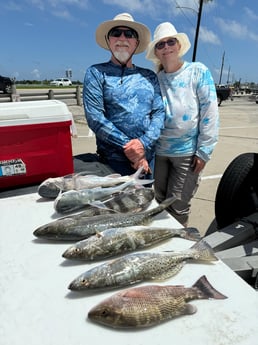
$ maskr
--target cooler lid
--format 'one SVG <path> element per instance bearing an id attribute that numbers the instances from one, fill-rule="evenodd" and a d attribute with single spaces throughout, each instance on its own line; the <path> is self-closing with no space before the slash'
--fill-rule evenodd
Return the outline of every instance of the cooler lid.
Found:
<path id="1" fill-rule="evenodd" d="M 56 122 L 62 122 L 70 120 L 73 122 L 72 114 L 69 110 L 67 106 L 64 102 L 57 100 L 44 100 L 40 101 L 31 101 L 0 103 L 0 126 L 9 126 L 22 125 L 43 123 Z"/>

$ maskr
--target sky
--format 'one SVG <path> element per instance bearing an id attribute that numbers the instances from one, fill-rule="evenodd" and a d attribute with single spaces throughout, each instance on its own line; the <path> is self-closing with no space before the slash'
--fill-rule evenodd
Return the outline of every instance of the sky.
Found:
<path id="1" fill-rule="evenodd" d="M 131 14 L 135 20 L 149 26 L 152 36 L 156 27 L 162 22 L 171 22 L 176 28 L 178 32 L 183 32 L 188 35 L 192 45 L 190 50 L 183 58 L 188 61 L 192 61 L 194 43 L 196 31 L 199 6 L 199 0 L 69 0 L 0 0 L 0 23 L 1 31 L 0 66 L 0 75 L 7 76 L 21 80 L 48 80 L 65 76 L 67 70 L 71 70 L 73 81 L 83 81 L 86 69 L 93 64 L 108 61 L 111 53 L 98 46 L 95 40 L 95 32 L 98 25 L 104 21 L 110 20 L 120 13 L 127 12 Z M 196 61 L 202 61 L 210 70 L 216 84 L 234 83 L 236 81 L 258 83 L 258 0 L 204 0 L 196 56 Z M 153 64 L 145 58 L 145 53 L 134 55 L 133 62 L 139 66 L 154 69 Z"/>

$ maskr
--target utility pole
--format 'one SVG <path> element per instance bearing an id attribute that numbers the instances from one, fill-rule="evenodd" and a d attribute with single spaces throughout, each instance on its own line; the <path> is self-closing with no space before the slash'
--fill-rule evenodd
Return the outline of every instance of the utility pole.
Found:
<path id="1" fill-rule="evenodd" d="M 229 84 L 230 72 L 230 66 L 229 66 L 227 80 L 227 84 Z"/>
<path id="2" fill-rule="evenodd" d="M 220 72 L 219 85 L 221 84 L 222 75 L 224 63 L 225 51 L 224 51 L 222 59 L 221 70 Z"/>
<path id="3" fill-rule="evenodd" d="M 199 5 L 198 16 L 196 29 L 194 45 L 192 60 L 194 62 L 196 58 L 197 45 L 198 41 L 199 31 L 201 19 L 203 3 L 203 0 L 200 0 Z"/>

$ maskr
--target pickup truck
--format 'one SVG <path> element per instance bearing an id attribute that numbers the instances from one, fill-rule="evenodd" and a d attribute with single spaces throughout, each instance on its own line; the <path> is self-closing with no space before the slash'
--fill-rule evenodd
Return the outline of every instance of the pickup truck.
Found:
<path id="1" fill-rule="evenodd" d="M 11 93 L 12 86 L 14 82 L 13 81 L 13 80 L 8 77 L 5 77 L 0 75 L 0 91 L 3 91 L 5 93 Z"/>
<path id="2" fill-rule="evenodd" d="M 216 87 L 217 97 L 218 102 L 218 106 L 220 106 L 222 102 L 223 101 L 227 100 L 230 97 L 231 93 L 232 90 L 230 88 L 226 87 Z"/>

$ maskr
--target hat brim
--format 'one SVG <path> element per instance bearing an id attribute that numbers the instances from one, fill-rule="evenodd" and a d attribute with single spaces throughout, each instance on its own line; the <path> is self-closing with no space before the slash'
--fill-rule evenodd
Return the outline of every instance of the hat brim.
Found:
<path id="1" fill-rule="evenodd" d="M 176 38 L 179 42 L 181 46 L 179 53 L 179 57 L 185 55 L 190 48 L 191 46 L 191 44 L 187 35 L 183 33 L 178 33 L 172 36 L 166 36 L 168 37 L 172 37 Z M 156 63 L 160 62 L 156 55 L 155 54 L 155 45 L 163 38 L 159 38 L 159 39 L 153 41 L 149 43 L 147 50 L 146 57 L 147 59 L 152 61 L 155 63 Z M 162 37 L 165 38 L 167 37 Z"/>
<path id="2" fill-rule="evenodd" d="M 109 50 L 109 47 L 106 40 L 108 32 L 114 27 L 120 26 L 124 27 L 128 27 L 133 29 L 138 33 L 139 39 L 139 44 L 134 54 L 138 54 L 146 50 L 151 38 L 151 35 L 149 29 L 143 24 L 136 22 L 133 21 L 131 22 L 127 20 L 111 20 L 109 21 L 103 22 L 103 23 L 99 25 L 96 31 L 96 42 L 103 48 Z"/>

